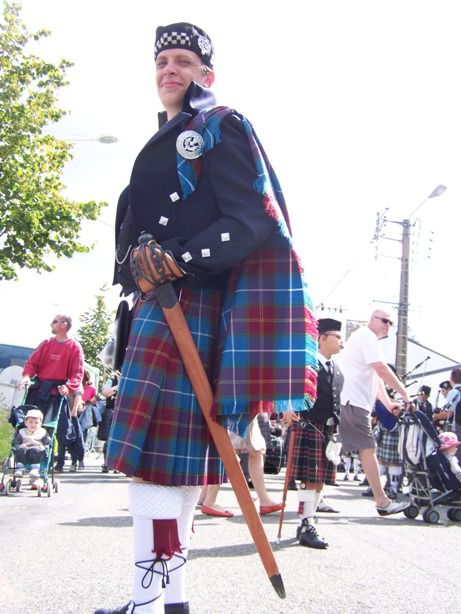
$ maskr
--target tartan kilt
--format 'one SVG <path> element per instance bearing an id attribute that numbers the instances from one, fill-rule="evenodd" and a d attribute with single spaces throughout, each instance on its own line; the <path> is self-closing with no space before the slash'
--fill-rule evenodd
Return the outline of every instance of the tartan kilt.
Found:
<path id="1" fill-rule="evenodd" d="M 398 447 L 399 437 L 399 429 L 397 428 L 392 431 L 379 427 L 378 428 L 375 433 L 377 444 L 376 453 L 378 461 L 384 464 L 401 464 L 402 461 L 399 455 Z"/>
<path id="2" fill-rule="evenodd" d="M 188 377 L 185 371 L 174 340 L 155 296 L 135 304 L 127 350 L 123 364 L 107 451 L 107 465 L 128 475 L 138 477 L 150 482 L 163 485 L 193 485 L 218 484 L 225 481 L 224 468 L 210 435 Z M 221 308 L 221 293 L 218 289 L 181 287 L 180 304 L 186 318 L 206 372 L 212 382 L 212 369 L 216 361 L 216 340 Z"/>
<path id="3" fill-rule="evenodd" d="M 327 426 L 321 422 L 309 422 L 305 421 L 305 427 L 301 427 L 298 423 L 293 423 L 291 435 L 294 437 L 293 458 L 290 478 L 305 482 L 329 484 L 334 484 L 336 479 L 336 466 L 326 458 L 325 451 L 328 440 L 328 435 L 332 434 L 337 430 L 335 425 Z"/>

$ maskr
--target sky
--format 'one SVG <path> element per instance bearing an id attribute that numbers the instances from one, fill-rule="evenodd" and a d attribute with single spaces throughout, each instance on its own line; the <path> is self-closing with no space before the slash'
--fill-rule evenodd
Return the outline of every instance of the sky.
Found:
<path id="1" fill-rule="evenodd" d="M 216 50 L 216 80 L 213 88 L 219 103 L 234 107 L 250 119 L 272 161 L 287 198 L 296 247 L 304 264 L 317 314 L 347 319 L 366 319 L 374 308 L 385 306 L 396 320 L 400 278 L 401 222 L 410 216 L 412 243 L 409 326 L 411 334 L 420 342 L 458 360 L 461 356 L 457 323 L 460 215 L 461 93 L 459 85 L 461 46 L 456 3 L 449 0 L 306 0 L 302 3 L 264 1 L 221 3 L 213 1 L 161 3 L 151 0 L 22 0 L 22 19 L 31 31 L 47 27 L 52 35 L 32 50 L 53 62 L 63 57 L 75 63 L 68 73 L 70 85 L 62 91 L 60 103 L 70 114 L 50 131 L 59 137 L 74 140 L 74 158 L 65 171 L 66 196 L 75 200 L 101 200 L 109 202 L 99 221 L 82 225 L 82 239 L 95 244 L 92 253 L 54 261 L 57 269 L 48 275 L 22 270 L 17 282 L 0 282 L 0 342 L 34 347 L 49 334 L 49 322 L 57 312 L 71 313 L 74 319 L 93 306 L 100 287 L 112 285 L 113 227 L 118 195 L 128 182 L 135 155 L 156 130 L 156 117 L 160 107 L 155 92 L 153 46 L 156 26 L 181 21 L 195 22 L 210 34 Z M 378 211 L 389 220 L 379 232 L 381 238 L 373 243 Z M 119 142 L 107 146 L 95 140 L 104 133 L 116 136 Z M 119 287 L 107 292 L 108 305 L 116 307 Z M 439 198 L 426 198 L 440 183 L 448 188 Z"/>

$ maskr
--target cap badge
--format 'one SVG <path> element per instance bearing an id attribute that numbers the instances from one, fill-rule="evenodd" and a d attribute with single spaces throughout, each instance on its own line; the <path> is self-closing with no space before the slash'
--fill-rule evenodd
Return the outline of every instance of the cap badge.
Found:
<path id="1" fill-rule="evenodd" d="M 207 37 L 203 36 L 199 36 L 197 39 L 197 43 L 202 53 L 202 55 L 209 56 L 211 55 L 212 51 L 212 47 L 211 42 Z"/>

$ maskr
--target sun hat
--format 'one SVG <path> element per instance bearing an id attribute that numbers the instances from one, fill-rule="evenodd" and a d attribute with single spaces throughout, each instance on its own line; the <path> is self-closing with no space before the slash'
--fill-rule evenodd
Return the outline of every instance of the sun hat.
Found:
<path id="1" fill-rule="evenodd" d="M 38 409 L 30 409 L 29 411 L 28 409 L 26 416 L 25 415 L 25 420 L 27 420 L 27 418 L 37 418 L 43 421 L 43 413 Z"/>
<path id="2" fill-rule="evenodd" d="M 457 447 L 461 446 L 461 441 L 460 443 L 455 432 L 444 432 L 439 434 L 439 439 L 441 443 L 440 449 L 443 450 L 448 449 L 452 447 Z"/>

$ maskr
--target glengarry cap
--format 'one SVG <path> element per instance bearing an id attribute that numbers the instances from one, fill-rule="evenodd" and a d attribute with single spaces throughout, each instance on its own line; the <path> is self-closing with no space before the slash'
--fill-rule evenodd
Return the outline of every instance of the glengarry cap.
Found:
<path id="1" fill-rule="evenodd" d="M 214 52 L 211 40 L 205 31 L 195 25 L 184 22 L 163 26 L 159 26 L 156 31 L 156 37 L 154 57 L 156 58 L 161 51 L 168 49 L 185 49 L 193 52 L 197 54 L 204 64 L 213 69 L 214 57 Z"/>

